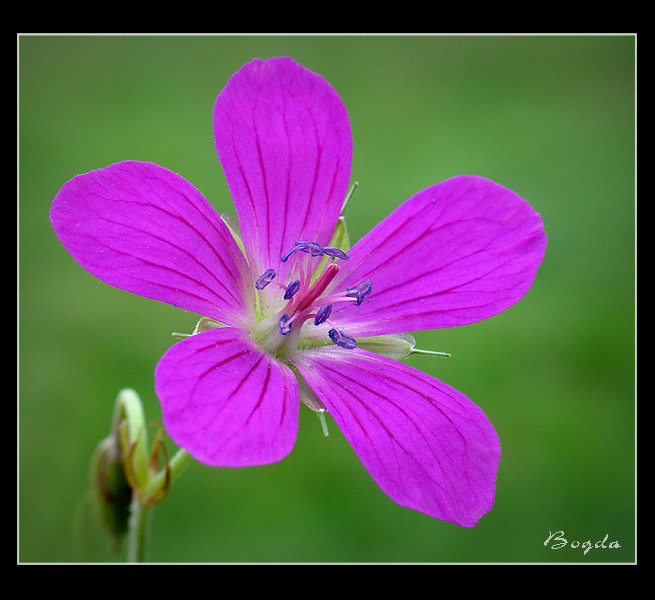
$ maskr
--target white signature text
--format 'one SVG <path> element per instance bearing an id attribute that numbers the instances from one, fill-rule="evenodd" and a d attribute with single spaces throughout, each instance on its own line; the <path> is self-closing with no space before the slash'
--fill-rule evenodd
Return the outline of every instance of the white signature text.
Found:
<path id="1" fill-rule="evenodd" d="M 553 533 L 549 531 L 549 535 L 544 542 L 544 546 L 550 547 L 553 550 L 564 548 L 568 545 L 570 548 L 575 549 L 580 548 L 585 555 L 592 549 L 615 549 L 621 547 L 618 541 L 608 542 L 609 535 L 605 534 L 604 538 L 593 543 L 591 540 L 584 541 L 574 540 L 570 542 L 564 537 L 564 531 L 559 530 Z"/>

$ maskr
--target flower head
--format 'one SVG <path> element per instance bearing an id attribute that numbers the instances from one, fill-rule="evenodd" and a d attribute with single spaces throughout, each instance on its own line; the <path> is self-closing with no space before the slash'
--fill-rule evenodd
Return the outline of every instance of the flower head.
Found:
<path id="1" fill-rule="evenodd" d="M 413 195 L 351 248 L 335 243 L 333 237 L 349 184 L 352 144 L 348 115 L 340 98 L 327 81 L 288 58 L 251 61 L 234 74 L 216 100 L 213 117 L 216 148 L 237 210 L 240 234 L 236 234 L 193 186 L 176 174 L 152 163 L 126 161 L 76 177 L 64 185 L 52 203 L 51 222 L 62 243 L 84 268 L 111 285 L 194 312 L 214 324 L 173 345 L 158 363 L 154 377 L 166 429 L 175 442 L 204 464 L 233 467 L 264 464 L 282 459 L 294 447 L 300 399 L 314 410 L 328 410 L 380 488 L 399 504 L 470 528 L 492 507 L 500 450 L 496 431 L 480 409 L 460 392 L 410 366 L 366 348 L 383 348 L 406 332 L 468 324 L 492 316 L 520 300 L 532 283 L 547 244 L 539 215 L 515 193 L 482 177 L 458 176 Z"/>

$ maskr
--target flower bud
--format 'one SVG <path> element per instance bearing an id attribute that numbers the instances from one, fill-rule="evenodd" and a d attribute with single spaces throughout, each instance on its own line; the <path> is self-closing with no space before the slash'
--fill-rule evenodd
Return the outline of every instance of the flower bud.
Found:
<path id="1" fill-rule="evenodd" d="M 119 393 L 115 404 L 110 435 L 100 442 L 94 452 L 91 463 L 90 474 L 93 503 L 96 514 L 102 528 L 108 537 L 111 549 L 116 551 L 124 534 L 128 531 L 131 504 L 135 500 L 144 505 L 153 505 L 164 499 L 168 493 L 171 477 L 162 429 L 158 431 L 152 446 L 148 451 L 148 439 L 142 405 L 139 397 L 133 390 L 125 389 Z M 159 463 L 163 456 L 164 467 L 160 470 Z"/>
<path id="2" fill-rule="evenodd" d="M 117 552 L 121 539 L 128 530 L 129 507 L 132 499 L 132 492 L 124 473 L 121 453 L 119 444 L 115 435 L 110 435 L 99 443 L 92 457 L 90 472 L 93 504 L 97 517 L 102 528 L 108 537 L 111 550 Z"/>

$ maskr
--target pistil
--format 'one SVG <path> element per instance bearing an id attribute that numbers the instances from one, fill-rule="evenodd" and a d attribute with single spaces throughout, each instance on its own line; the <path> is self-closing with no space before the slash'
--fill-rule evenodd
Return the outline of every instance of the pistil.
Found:
<path id="1" fill-rule="evenodd" d="M 331 263 L 324 270 L 300 301 L 296 310 L 301 311 L 311 307 L 315 301 L 323 295 L 329 285 L 334 279 L 340 271 L 340 267 L 337 264 Z"/>

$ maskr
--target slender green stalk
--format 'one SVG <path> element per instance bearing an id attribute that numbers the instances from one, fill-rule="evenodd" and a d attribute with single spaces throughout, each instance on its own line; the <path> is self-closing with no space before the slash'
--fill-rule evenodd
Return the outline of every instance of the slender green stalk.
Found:
<path id="1" fill-rule="evenodd" d="M 170 474 L 171 482 L 178 475 L 191 460 L 191 456 L 184 450 L 180 448 L 169 462 Z"/>
<path id="2" fill-rule="evenodd" d="M 129 532 L 128 539 L 128 561 L 137 563 L 144 562 L 148 540 L 149 515 L 154 507 L 144 503 L 135 495 L 130 506 Z M 168 486 L 191 460 L 191 456 L 183 449 L 179 449 L 168 464 Z M 162 469 L 149 483 L 148 489 L 157 489 L 163 484 L 163 480 L 166 475 L 166 469 Z"/>
<path id="3" fill-rule="evenodd" d="M 144 562 L 147 543 L 149 514 L 154 507 L 142 502 L 135 493 L 130 506 L 130 516 L 128 526 L 128 552 L 127 556 L 128 562 Z M 165 478 L 168 477 L 167 487 L 177 477 L 191 460 L 191 456 L 180 448 L 168 463 L 168 469 L 164 468 L 147 483 L 146 496 L 151 491 L 161 489 L 164 484 Z"/>
<path id="4" fill-rule="evenodd" d="M 130 508 L 127 560 L 132 563 L 141 563 L 145 561 L 145 551 L 147 543 L 148 527 L 148 517 L 151 507 L 141 502 L 136 495 L 134 496 Z"/>

